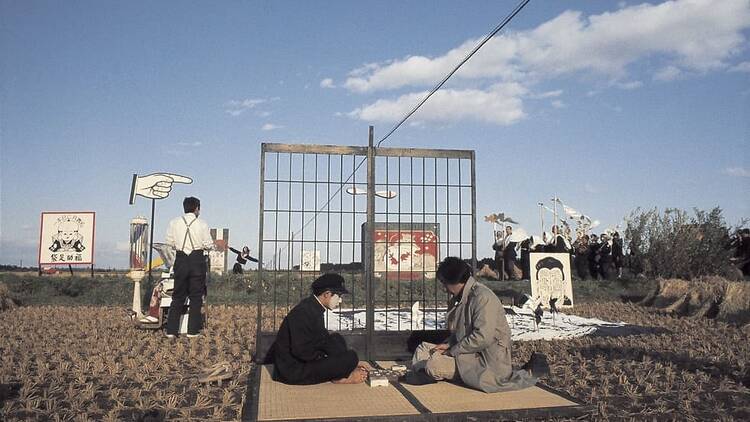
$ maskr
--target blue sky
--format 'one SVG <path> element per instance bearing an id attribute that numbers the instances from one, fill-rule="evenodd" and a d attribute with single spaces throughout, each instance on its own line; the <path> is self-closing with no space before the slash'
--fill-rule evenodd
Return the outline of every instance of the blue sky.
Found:
<path id="1" fill-rule="evenodd" d="M 41 211 L 92 210 L 97 212 L 96 266 L 126 267 L 129 219 L 150 212 L 148 200 L 127 205 L 131 175 L 165 171 L 192 176 L 195 182 L 157 203 L 156 240 L 162 239 L 168 219 L 180 213 L 182 196 L 195 195 L 203 201 L 203 215 L 212 227 L 230 227 L 233 244 L 248 244 L 257 251 L 259 142 L 365 145 L 369 123 L 380 137 L 517 3 L 508 1 L 352 2 L 57 2 L 0 0 L 0 262 L 29 265 L 36 262 Z M 475 55 L 434 98 L 383 146 L 476 149 L 479 257 L 488 256 L 491 228 L 480 216 L 500 211 L 510 214 L 530 232 L 539 232 L 537 203 L 557 195 L 569 205 L 602 221 L 602 228 L 615 225 L 635 207 L 722 208 L 730 225 L 750 214 L 750 0 L 654 2 L 531 2 L 503 32 Z"/>

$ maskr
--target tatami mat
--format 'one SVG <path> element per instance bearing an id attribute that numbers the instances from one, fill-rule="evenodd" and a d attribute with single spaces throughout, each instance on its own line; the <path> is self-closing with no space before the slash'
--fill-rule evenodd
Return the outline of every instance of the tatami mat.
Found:
<path id="1" fill-rule="evenodd" d="M 482 411 L 496 411 L 580 406 L 579 404 L 566 399 L 554 393 L 538 387 L 532 387 L 521 390 L 497 393 L 485 393 L 467 387 L 446 382 L 421 386 L 401 385 L 414 395 L 418 401 L 433 413 L 473 412 Z M 377 363 L 382 367 L 389 368 L 394 364 L 404 362 L 381 361 Z"/>
<path id="2" fill-rule="evenodd" d="M 370 387 L 366 384 L 346 385 L 327 383 L 305 386 L 293 386 L 273 381 L 271 375 L 272 365 L 266 365 L 261 368 L 258 415 L 258 421 L 328 418 L 347 418 L 373 416 L 415 415 L 419 413 L 400 392 L 390 385 L 386 387 Z"/>
<path id="3" fill-rule="evenodd" d="M 578 404 L 553 393 L 537 387 L 533 387 L 516 391 L 496 393 L 486 393 L 453 384 L 446 382 L 440 382 L 436 384 L 421 386 L 413 386 L 401 384 L 410 392 L 428 409 L 434 413 L 472 412 L 483 411 L 496 411 L 578 406 Z"/>

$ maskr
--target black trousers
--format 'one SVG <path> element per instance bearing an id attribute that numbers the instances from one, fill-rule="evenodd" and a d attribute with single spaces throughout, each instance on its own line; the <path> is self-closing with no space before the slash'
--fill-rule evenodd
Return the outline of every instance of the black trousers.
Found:
<path id="1" fill-rule="evenodd" d="M 243 274 L 243 269 L 242 264 L 238 263 L 235 263 L 233 267 L 233 273 L 236 274 Z"/>
<path id="2" fill-rule="evenodd" d="M 516 258 L 513 256 L 505 256 L 504 259 L 504 270 L 506 274 L 506 280 L 515 280 L 515 274 Z"/>
<path id="3" fill-rule="evenodd" d="M 202 328 L 201 311 L 203 296 L 206 292 L 206 264 L 202 250 L 196 250 L 187 255 L 181 251 L 177 251 L 174 267 L 174 286 L 167 324 L 167 334 L 177 334 L 179 330 L 179 324 L 186 298 L 190 298 L 188 322 L 188 334 L 198 334 Z"/>
<path id="4" fill-rule="evenodd" d="M 325 348 L 326 356 L 314 361 L 304 363 L 297 379 L 279 379 L 288 384 L 302 385 L 317 384 L 348 377 L 351 372 L 356 368 L 359 362 L 358 356 L 356 352 L 352 350 L 347 350 L 347 346 L 344 338 L 340 335 L 336 333 L 331 335 L 331 340 Z"/>
<path id="5" fill-rule="evenodd" d="M 587 279 L 589 275 L 589 261 L 585 255 L 581 256 L 576 255 L 574 261 L 578 277 L 582 280 Z"/>

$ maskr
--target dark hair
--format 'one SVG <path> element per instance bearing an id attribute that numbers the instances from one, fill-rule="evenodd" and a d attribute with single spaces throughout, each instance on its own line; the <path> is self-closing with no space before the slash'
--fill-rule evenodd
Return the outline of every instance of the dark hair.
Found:
<path id="1" fill-rule="evenodd" d="M 439 264 L 436 275 L 438 279 L 443 283 L 452 285 L 465 283 L 472 274 L 472 270 L 471 267 L 458 257 L 447 257 Z"/>
<path id="2" fill-rule="evenodd" d="M 537 279 L 538 277 L 538 272 L 543 268 L 550 269 L 559 268 L 562 274 L 563 280 L 565 279 L 565 275 L 562 263 L 558 260 L 552 257 L 548 256 L 538 261 L 535 267 L 537 271 Z"/>
<path id="3" fill-rule="evenodd" d="M 192 197 L 186 197 L 183 201 L 183 208 L 185 213 L 189 213 L 194 212 L 200 207 L 200 201 L 198 198 Z"/>

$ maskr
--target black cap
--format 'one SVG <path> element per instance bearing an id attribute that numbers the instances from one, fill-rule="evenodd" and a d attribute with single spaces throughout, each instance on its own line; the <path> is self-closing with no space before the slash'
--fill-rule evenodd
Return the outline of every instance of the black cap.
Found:
<path id="1" fill-rule="evenodd" d="M 344 278 L 338 274 L 332 273 L 327 273 L 317 278 L 311 285 L 312 290 L 315 295 L 319 295 L 327 291 L 337 294 L 349 294 L 348 290 L 344 286 Z"/>

